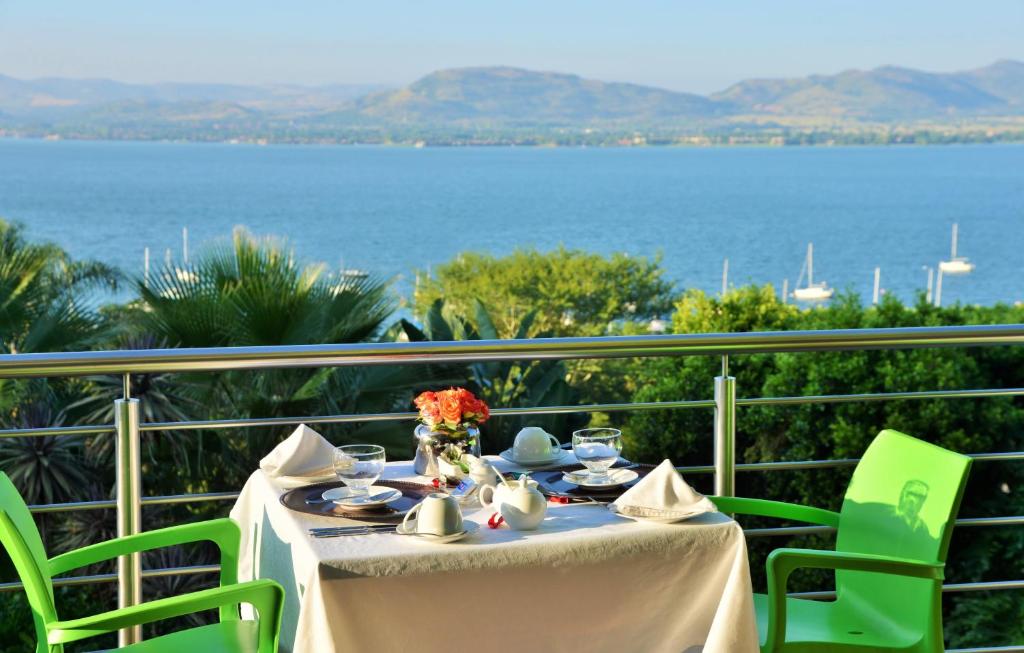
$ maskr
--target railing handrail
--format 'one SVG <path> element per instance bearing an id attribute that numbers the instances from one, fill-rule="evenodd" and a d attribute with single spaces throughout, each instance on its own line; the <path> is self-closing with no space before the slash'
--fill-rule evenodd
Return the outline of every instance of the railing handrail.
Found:
<path id="1" fill-rule="evenodd" d="M 719 355 L 934 347 L 1024 344 L 1024 324 L 988 325 L 801 331 L 776 331 L 708 334 L 684 334 L 457 341 L 402 342 L 272 346 L 158 349 L 82 352 L 0 354 L 0 378 L 179 372 L 206 372 L 242 369 L 491 361 L 699 355 Z"/>

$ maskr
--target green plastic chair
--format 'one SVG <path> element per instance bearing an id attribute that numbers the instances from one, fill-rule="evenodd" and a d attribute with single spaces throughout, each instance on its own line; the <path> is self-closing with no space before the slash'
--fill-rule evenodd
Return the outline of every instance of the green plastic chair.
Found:
<path id="1" fill-rule="evenodd" d="M 23 583 L 33 615 L 37 638 L 36 653 L 62 653 L 64 644 L 116 631 L 123 628 L 218 608 L 220 622 L 150 639 L 123 648 L 138 653 L 178 653 L 182 651 L 248 653 L 272 653 L 277 651 L 284 592 L 281 586 L 271 580 L 256 580 L 244 583 L 237 583 L 237 566 L 240 538 L 239 526 L 229 519 L 220 519 L 145 532 L 89 546 L 48 559 L 33 518 L 22 498 L 6 474 L 0 472 L 0 541 L 10 556 Z M 220 586 L 180 596 L 166 598 L 73 620 L 60 621 L 56 613 L 51 578 L 77 568 L 137 552 L 198 541 L 211 541 L 219 547 L 221 558 Z M 238 610 L 240 603 L 252 604 L 258 615 L 258 620 L 240 620 Z"/>
<path id="2" fill-rule="evenodd" d="M 944 565 L 955 520 L 963 494 L 971 459 L 892 430 L 884 430 L 876 437 L 855 469 L 840 512 L 759 499 L 710 497 L 723 512 L 771 517 L 837 527 L 836 551 L 787 548 L 773 550 L 767 560 L 768 595 L 754 594 L 762 653 L 903 651 L 917 653 L 943 652 L 941 596 Z M 826 602 L 785 597 L 788 577 L 801 568 L 835 569 L 837 599 Z"/>

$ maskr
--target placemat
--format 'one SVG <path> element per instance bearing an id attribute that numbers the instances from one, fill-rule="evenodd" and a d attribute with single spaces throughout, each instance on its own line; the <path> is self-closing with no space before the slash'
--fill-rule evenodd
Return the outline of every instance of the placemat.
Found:
<path id="1" fill-rule="evenodd" d="M 436 491 L 432 486 L 404 481 L 379 480 L 374 485 L 396 488 L 403 492 L 403 497 L 380 508 L 366 509 L 358 509 L 329 502 L 310 504 L 306 502 L 307 498 L 313 497 L 320 498 L 324 491 L 345 485 L 341 481 L 315 484 L 289 490 L 280 497 L 281 504 L 294 511 L 325 517 L 339 517 L 367 523 L 400 523 L 407 512 L 427 495 Z"/>

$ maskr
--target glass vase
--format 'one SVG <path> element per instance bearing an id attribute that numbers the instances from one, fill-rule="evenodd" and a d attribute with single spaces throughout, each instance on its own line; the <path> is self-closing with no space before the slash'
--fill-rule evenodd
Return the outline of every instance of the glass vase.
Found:
<path id="1" fill-rule="evenodd" d="M 480 457 L 480 438 L 479 429 L 470 426 L 456 433 L 444 431 L 436 431 L 421 423 L 416 428 L 414 432 L 415 445 L 414 470 L 416 474 L 428 476 L 434 478 L 439 475 L 439 471 L 437 461 L 440 454 L 451 444 L 457 447 L 464 452 Z"/>

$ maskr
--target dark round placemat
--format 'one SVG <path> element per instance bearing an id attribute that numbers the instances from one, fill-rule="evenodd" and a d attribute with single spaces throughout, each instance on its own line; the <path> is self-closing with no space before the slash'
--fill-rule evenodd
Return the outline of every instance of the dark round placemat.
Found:
<path id="1" fill-rule="evenodd" d="M 540 472 L 534 473 L 530 477 L 538 482 L 538 489 L 547 496 L 565 496 L 583 498 L 592 498 L 600 500 L 608 500 L 615 499 L 653 470 L 655 466 L 647 465 L 638 465 L 631 468 L 638 473 L 638 478 L 626 484 L 605 488 L 583 487 L 563 480 L 563 471 L 573 471 L 582 469 L 579 465 L 566 470 Z"/>
<path id="2" fill-rule="evenodd" d="M 367 523 L 400 523 L 404 517 L 405 513 L 422 500 L 425 496 L 436 491 L 432 486 L 403 481 L 380 480 L 374 484 L 398 489 L 403 492 L 403 497 L 382 507 L 369 509 L 357 509 L 328 502 L 310 504 L 305 501 L 309 498 L 320 498 L 324 491 L 345 485 L 341 481 L 316 484 L 292 489 L 280 496 L 280 501 L 285 507 L 298 512 L 324 517 L 339 517 Z"/>

